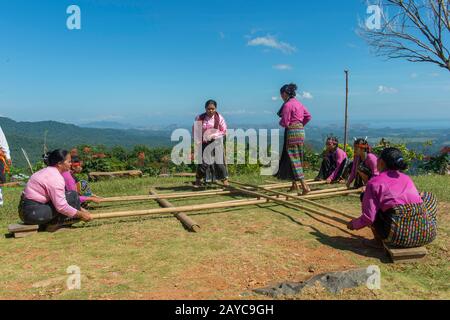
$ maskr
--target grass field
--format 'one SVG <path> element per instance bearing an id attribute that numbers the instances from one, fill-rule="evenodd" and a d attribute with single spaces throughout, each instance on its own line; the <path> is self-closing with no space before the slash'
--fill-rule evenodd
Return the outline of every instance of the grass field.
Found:
<path id="1" fill-rule="evenodd" d="M 428 247 L 430 254 L 422 263 L 403 265 L 391 265 L 383 252 L 365 247 L 361 244 L 362 237 L 371 238 L 370 231 L 350 232 L 344 228 L 348 218 L 332 214 L 326 216 L 310 215 L 300 211 L 273 204 L 234 209 L 227 209 L 196 213 L 190 216 L 203 227 L 200 233 L 188 233 L 173 216 L 164 216 L 98 221 L 87 224 L 79 224 L 74 228 L 52 234 L 42 233 L 23 239 L 0 238 L 0 298 L 5 299 L 260 299 L 265 297 L 248 295 L 252 289 L 283 281 L 302 281 L 320 273 L 376 265 L 380 266 L 382 273 L 382 289 L 376 292 L 366 288 L 350 289 L 339 295 L 332 295 L 318 288 L 310 290 L 295 298 L 307 299 L 449 299 L 450 270 L 448 246 L 450 237 L 449 219 L 450 191 L 449 177 L 423 176 L 414 179 L 421 190 L 434 192 L 440 200 L 439 223 L 439 239 Z M 148 194 L 149 186 L 160 187 L 160 192 L 190 191 L 188 180 L 180 178 L 145 178 L 94 183 L 93 191 L 102 196 L 133 195 Z M 8 224 L 17 222 L 17 208 L 21 188 L 4 189 L 5 206 L 0 209 L 0 228 L 6 233 Z M 332 205 L 355 217 L 359 215 L 359 199 L 355 197 L 341 197 L 320 201 L 325 204 Z M 158 208 L 157 203 L 151 201 L 121 205 L 104 205 L 95 209 L 92 213 L 131 209 Z M 68 290 L 66 286 L 67 268 L 73 265 L 80 267 L 82 277 L 81 290 Z M 225 201 L 231 198 L 217 196 L 213 198 L 171 201 L 174 205 Z M 268 179 L 258 176 L 233 177 L 241 182 L 262 183 Z"/>

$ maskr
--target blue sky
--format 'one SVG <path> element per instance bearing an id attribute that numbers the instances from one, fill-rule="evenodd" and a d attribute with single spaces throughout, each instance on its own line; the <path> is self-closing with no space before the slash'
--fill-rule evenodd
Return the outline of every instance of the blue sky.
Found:
<path id="1" fill-rule="evenodd" d="M 359 20 L 366 17 L 366 1 L 353 0 L 339 1 L 288 1 L 246 0 L 122 1 L 104 0 L 12 1 L 0 0 L 0 114 L 18 120 L 55 120 L 77 123 L 96 121 L 113 121 L 138 125 L 188 123 L 198 113 L 202 112 L 205 100 L 213 98 L 219 102 L 220 111 L 234 122 L 251 123 L 265 123 L 276 120 L 275 114 L 281 103 L 277 98 L 280 86 L 289 82 L 296 82 L 300 88 L 301 99 L 313 114 L 315 125 L 342 121 L 345 89 L 344 69 L 350 69 L 350 115 L 352 122 L 377 124 L 390 121 L 433 120 L 450 121 L 450 79 L 448 71 L 433 65 L 384 60 L 371 54 L 366 45 L 355 33 Z M 81 8 L 81 30 L 67 30 L 67 6 L 75 4 Z"/>

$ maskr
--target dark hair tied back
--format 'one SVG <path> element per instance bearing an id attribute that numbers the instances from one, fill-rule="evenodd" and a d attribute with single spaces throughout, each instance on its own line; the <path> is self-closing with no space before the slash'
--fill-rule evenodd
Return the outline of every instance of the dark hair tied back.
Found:
<path id="1" fill-rule="evenodd" d="M 285 85 L 280 89 L 280 93 L 285 93 L 291 98 L 292 98 L 296 97 L 297 94 L 296 93 L 298 89 L 297 85 L 293 83 Z"/>
<path id="2" fill-rule="evenodd" d="M 211 104 L 215 106 L 216 110 L 217 108 L 217 102 L 214 100 L 208 100 L 205 104 L 205 109 L 207 109 Z"/>
<path id="3" fill-rule="evenodd" d="M 43 157 L 44 164 L 48 166 L 56 166 L 59 162 L 64 162 L 69 152 L 65 150 L 58 149 L 50 152 L 47 152 Z"/>
<path id="4" fill-rule="evenodd" d="M 398 170 L 403 171 L 407 169 L 408 167 L 407 163 L 405 161 L 402 153 L 399 149 L 395 148 L 387 148 L 382 151 L 380 158 L 385 162 L 387 169 L 392 170 Z"/>

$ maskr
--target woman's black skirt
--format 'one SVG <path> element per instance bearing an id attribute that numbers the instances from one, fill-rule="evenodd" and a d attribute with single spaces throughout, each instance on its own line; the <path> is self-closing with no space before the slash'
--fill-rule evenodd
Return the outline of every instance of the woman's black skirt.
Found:
<path id="1" fill-rule="evenodd" d="M 197 166 L 197 177 L 198 181 L 203 179 L 205 183 L 211 183 L 217 181 L 222 181 L 228 179 L 228 172 L 226 164 L 224 146 L 224 139 L 217 139 L 217 140 L 202 144 L 202 164 Z"/>
<path id="2" fill-rule="evenodd" d="M 59 223 L 63 223 L 74 219 L 58 213 L 52 203 L 43 204 L 27 199 L 23 195 L 19 204 L 19 216 L 22 221 L 27 225 L 45 225 Z M 69 191 L 71 192 L 66 192 L 66 198 L 69 205 L 80 211 L 81 205 L 78 193 L 74 191 Z"/>

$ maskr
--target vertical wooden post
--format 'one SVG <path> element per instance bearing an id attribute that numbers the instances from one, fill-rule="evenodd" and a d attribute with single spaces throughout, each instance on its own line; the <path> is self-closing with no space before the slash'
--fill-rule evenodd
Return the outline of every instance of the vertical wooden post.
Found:
<path id="1" fill-rule="evenodd" d="M 347 147 L 348 141 L 348 104 L 349 86 L 349 71 L 347 70 L 345 70 L 346 80 L 346 93 L 345 112 L 345 119 L 344 138 L 344 150 L 345 152 Z"/>

